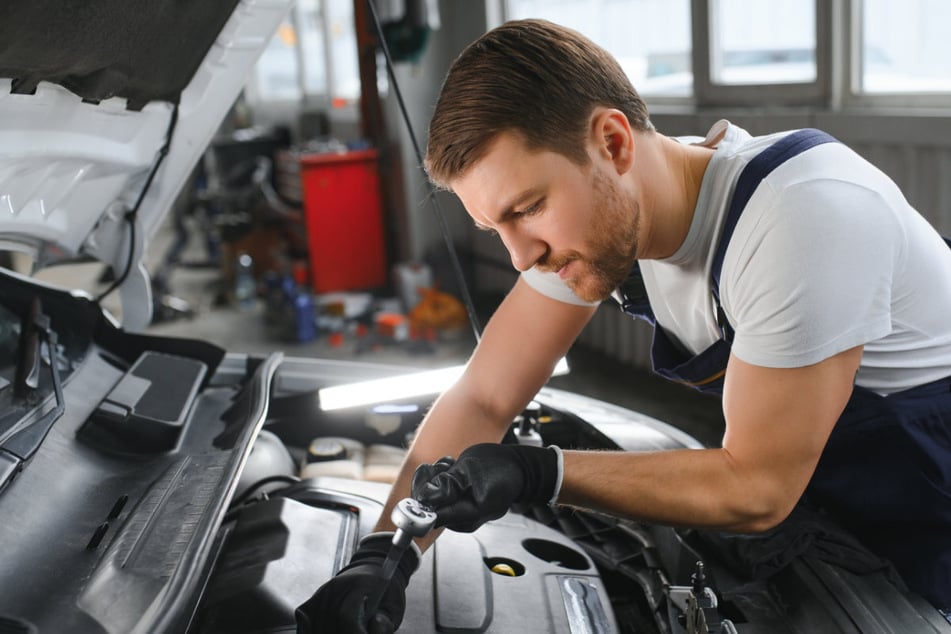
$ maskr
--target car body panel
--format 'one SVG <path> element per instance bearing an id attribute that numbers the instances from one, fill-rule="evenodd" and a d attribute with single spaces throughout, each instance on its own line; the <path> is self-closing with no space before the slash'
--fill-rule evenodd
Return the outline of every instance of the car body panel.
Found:
<path id="1" fill-rule="evenodd" d="M 0 116 L 0 246 L 30 253 L 37 268 L 70 259 L 93 258 L 112 266 L 114 271 L 131 271 L 121 289 L 123 323 L 128 329 L 141 330 L 151 321 L 149 276 L 141 261 L 145 248 L 242 88 L 253 65 L 291 5 L 290 0 L 243 0 L 229 13 L 229 4 L 223 4 L 225 21 L 177 97 L 177 103 L 159 99 L 131 105 L 129 97 L 116 96 L 95 100 L 96 79 L 76 80 L 68 60 L 53 69 L 7 68 L 14 61 L 28 63 L 8 48 L 0 58 Z M 128 27 L 129 13 L 144 10 L 133 4 L 104 16 L 94 2 L 82 10 L 74 6 L 75 28 L 96 29 L 90 35 L 109 43 L 108 33 Z M 10 13 L 3 31 L 15 31 L 15 19 L 35 2 L 10 2 L 5 9 Z M 190 46 L 171 33 L 160 36 L 161 48 L 173 62 L 175 49 Z M 128 79 L 130 94 L 141 100 L 157 97 Z M 168 137 L 171 141 L 154 180 L 146 187 L 150 170 L 158 163 Z M 127 214 L 143 195 L 132 233 L 127 227 Z M 17 92 L 23 76 L 35 70 L 30 93 Z M 182 10 L 175 2 L 149 3 L 172 13 Z M 209 28 L 221 26 L 218 12 L 207 17 Z M 56 3 L 46 3 L 48 12 L 63 11 Z M 148 67 L 146 59 L 136 62 Z"/>

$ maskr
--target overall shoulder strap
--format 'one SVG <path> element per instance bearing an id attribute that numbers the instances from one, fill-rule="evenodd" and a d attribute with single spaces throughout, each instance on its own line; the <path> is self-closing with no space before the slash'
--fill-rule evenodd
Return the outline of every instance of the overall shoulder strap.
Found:
<path id="1" fill-rule="evenodd" d="M 723 262 L 726 250 L 743 210 L 762 180 L 787 160 L 811 148 L 824 143 L 837 142 L 835 138 L 828 134 L 819 130 L 807 128 L 789 134 L 761 152 L 748 163 L 741 173 L 737 181 L 714 257 L 712 268 L 712 289 L 717 308 L 718 320 L 726 338 L 732 340 L 732 330 L 726 320 L 720 303 L 719 285 Z"/>

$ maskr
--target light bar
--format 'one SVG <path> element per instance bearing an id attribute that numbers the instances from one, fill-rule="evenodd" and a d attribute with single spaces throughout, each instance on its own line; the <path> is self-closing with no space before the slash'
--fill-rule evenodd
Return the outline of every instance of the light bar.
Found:
<path id="1" fill-rule="evenodd" d="M 318 390 L 318 401 L 321 410 L 328 411 L 441 393 L 452 385 L 462 374 L 466 366 L 460 365 L 447 368 L 417 372 L 396 376 L 328 387 Z M 561 358 L 555 368 L 551 376 L 567 375 L 569 369 L 566 359 Z"/>

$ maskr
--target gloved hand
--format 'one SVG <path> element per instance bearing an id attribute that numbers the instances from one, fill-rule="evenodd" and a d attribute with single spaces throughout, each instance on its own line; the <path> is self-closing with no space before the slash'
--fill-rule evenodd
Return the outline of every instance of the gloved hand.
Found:
<path id="1" fill-rule="evenodd" d="M 436 526 L 445 526 L 455 531 L 472 532 L 488 521 L 502 517 L 514 503 L 552 503 L 561 485 L 562 460 L 558 447 L 540 447 L 486 443 L 472 446 L 462 452 L 457 461 L 448 456 L 432 464 L 421 464 L 414 473 L 411 496 L 420 502 L 431 507 L 437 514 Z"/>
<path id="2" fill-rule="evenodd" d="M 324 585 L 309 599 L 298 607 L 295 614 L 298 634 L 310 634 L 321 632 L 340 634 L 392 634 L 400 625 L 405 611 L 405 589 L 411 576 L 418 566 L 420 555 L 414 543 L 404 550 L 390 583 L 385 586 L 382 572 L 383 564 L 389 552 L 393 536 L 393 532 L 377 532 L 366 536 L 361 540 L 348 565 Z M 368 614 L 367 610 L 382 594 L 375 614 Z"/>

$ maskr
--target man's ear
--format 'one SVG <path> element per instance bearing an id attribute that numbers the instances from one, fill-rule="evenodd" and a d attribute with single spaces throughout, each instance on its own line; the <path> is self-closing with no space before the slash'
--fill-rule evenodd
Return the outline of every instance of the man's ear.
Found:
<path id="1" fill-rule="evenodd" d="M 591 117 L 590 136 L 589 142 L 599 160 L 611 162 L 620 175 L 632 169 L 635 157 L 635 136 L 629 122 L 624 114 L 616 109 L 599 107 L 594 110 Z"/>

